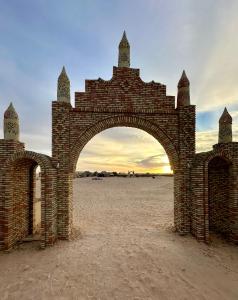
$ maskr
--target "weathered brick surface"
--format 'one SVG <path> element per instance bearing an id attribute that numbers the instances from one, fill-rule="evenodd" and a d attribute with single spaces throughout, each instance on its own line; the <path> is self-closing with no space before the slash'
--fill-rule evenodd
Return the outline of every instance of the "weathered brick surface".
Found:
<path id="1" fill-rule="evenodd" d="M 229 235 L 230 222 L 229 221 L 229 203 L 230 197 L 229 198 L 230 189 L 230 178 L 229 174 L 231 171 L 232 166 L 225 160 L 219 157 L 215 157 L 210 161 L 208 171 L 208 199 L 209 221 L 209 230 L 227 235 Z M 229 201 L 224 201 L 225 198 Z"/>
<path id="2" fill-rule="evenodd" d="M 209 242 L 210 240 L 210 231 L 212 231 L 225 235 L 226 238 L 234 242 L 238 242 L 238 206 L 237 202 L 238 196 L 238 143 L 233 142 L 229 143 L 218 144 L 214 145 L 212 151 L 196 154 L 193 163 L 191 171 L 191 232 L 196 236 L 198 240 Z"/>
<path id="3" fill-rule="evenodd" d="M 166 86 L 159 83 L 152 82 L 146 83 L 142 81 L 139 75 L 139 69 L 113 67 L 113 75 L 111 80 L 107 81 L 101 79 L 93 80 L 86 80 L 85 87 L 85 92 L 75 92 L 75 108 L 81 111 L 100 112 L 121 112 L 154 113 L 158 112 L 169 113 L 173 112 L 175 108 L 175 102 L 174 97 L 166 95 Z"/>
<path id="4" fill-rule="evenodd" d="M 0 185 L 1 194 L 0 199 L 0 222 L 1 226 L 0 237 L 0 249 L 8 250 L 12 248 L 16 242 L 28 236 L 33 230 L 33 208 L 34 200 L 33 193 L 35 182 L 34 169 L 37 164 L 41 167 L 41 246 L 52 245 L 57 237 L 57 218 L 56 185 L 57 175 L 56 170 L 52 164 L 51 158 L 45 155 L 23 150 L 16 150 L 13 154 L 9 153 L 4 162 L 1 169 L 0 176 L 1 180 Z M 9 143 L 17 143 L 9 140 L 0 140 L 0 148 L 4 148 L 9 147 Z M 20 148 L 20 143 L 17 144 Z"/>
<path id="5" fill-rule="evenodd" d="M 75 109 L 70 104 L 54 101 L 52 105 L 52 112 L 53 118 L 52 129 L 53 133 L 52 137 L 53 159 L 59 163 L 58 174 L 58 236 L 62 238 L 68 238 L 71 231 L 72 221 L 72 175 L 75 170 L 78 158 L 83 148 L 94 136 L 103 130 L 117 126 L 135 127 L 146 131 L 158 140 L 166 151 L 175 174 L 175 225 L 177 230 L 184 234 L 190 232 L 189 193 L 189 168 L 195 153 L 195 109 L 194 105 L 181 106 L 176 110 L 175 105 L 175 98 L 166 94 L 166 86 L 162 84 L 153 82 L 146 83 L 141 80 L 138 69 L 114 67 L 112 79 L 108 81 L 100 80 L 86 80 L 85 92 L 75 92 Z"/>
<path id="6" fill-rule="evenodd" d="M 174 221 L 176 230 L 181 234 L 186 234 L 190 232 L 199 240 L 209 242 L 211 230 L 225 234 L 228 239 L 238 243 L 238 143 L 227 142 L 215 145 L 212 151 L 195 154 L 195 106 L 190 105 L 189 82 L 184 72 L 178 86 L 177 109 L 175 105 L 175 98 L 166 94 L 166 86 L 162 84 L 153 82 L 146 83 L 141 80 L 138 69 L 114 67 L 112 79 L 107 81 L 101 79 L 95 80 L 86 80 L 85 92 L 75 92 L 75 108 L 70 104 L 69 91 L 70 84 L 67 78 L 67 84 L 59 83 L 58 95 L 59 99 L 52 102 L 52 158 L 45 155 L 25 150 L 22 143 L 10 139 L 0 140 L 0 249 L 11 249 L 15 243 L 34 231 L 34 211 L 35 169 L 38 164 L 41 168 L 41 235 L 42 247 L 53 244 L 56 239 L 69 239 L 72 231 L 72 210 L 73 176 L 78 158 L 84 146 L 97 134 L 106 129 L 118 126 L 132 127 L 141 129 L 152 135 L 164 147 L 174 171 Z M 222 133 L 223 141 L 232 134 L 230 126 L 228 131 L 223 129 Z M 65 81 L 66 73 L 59 77 Z M 62 100 L 62 95 L 67 97 Z"/>

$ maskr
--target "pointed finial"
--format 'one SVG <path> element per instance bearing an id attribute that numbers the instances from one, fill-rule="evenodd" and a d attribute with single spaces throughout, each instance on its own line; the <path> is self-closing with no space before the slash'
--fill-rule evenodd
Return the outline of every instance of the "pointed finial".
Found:
<path id="1" fill-rule="evenodd" d="M 190 83 L 187 76 L 185 72 L 185 70 L 183 70 L 182 75 L 178 83 L 178 87 L 177 102 L 177 107 L 189 106 L 190 104 Z"/>
<path id="2" fill-rule="evenodd" d="M 19 141 L 19 120 L 18 115 L 12 103 L 12 101 L 4 114 L 4 139 L 8 140 L 12 140 Z"/>
<path id="3" fill-rule="evenodd" d="M 118 63 L 118 67 L 130 67 L 130 45 L 127 39 L 126 33 L 124 30 L 122 38 L 119 44 L 119 50 Z"/>
<path id="4" fill-rule="evenodd" d="M 228 111 L 226 107 L 225 108 L 219 120 L 219 123 L 223 123 L 232 124 L 232 118 Z"/>
<path id="5" fill-rule="evenodd" d="M 124 30 L 122 38 L 120 42 L 120 44 L 126 43 L 125 44 L 129 45 L 129 43 L 126 35 L 126 31 Z"/>
<path id="6" fill-rule="evenodd" d="M 68 77 L 64 65 L 62 69 L 62 70 L 58 78 L 57 93 L 57 101 L 66 102 L 66 103 L 70 103 L 70 82 Z"/>
<path id="7" fill-rule="evenodd" d="M 226 107 L 225 108 L 219 120 L 219 134 L 218 143 L 227 143 L 232 142 L 232 118 L 228 111 Z"/>
<path id="8" fill-rule="evenodd" d="M 185 70 L 183 70 L 182 75 L 178 83 L 178 88 L 187 87 L 191 84 L 190 83 L 185 72 Z"/>

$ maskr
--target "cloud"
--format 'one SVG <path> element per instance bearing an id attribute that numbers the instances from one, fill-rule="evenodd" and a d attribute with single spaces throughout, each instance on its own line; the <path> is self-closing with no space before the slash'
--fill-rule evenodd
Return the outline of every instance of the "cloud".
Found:
<path id="1" fill-rule="evenodd" d="M 159 168 L 170 165 L 165 160 L 164 162 L 160 160 L 162 159 L 166 156 L 164 155 L 160 154 L 162 155 L 156 155 L 150 156 L 144 159 L 140 160 L 136 162 L 139 167 L 141 167 L 151 169 Z"/>
<path id="2" fill-rule="evenodd" d="M 48 133 L 48 135 L 34 134 L 35 135 L 29 134 L 25 134 L 25 133 L 20 135 L 20 140 L 24 141 L 26 150 L 29 150 L 45 154 L 51 156 L 51 150 L 49 146 L 51 142 L 51 137 Z"/>
<path id="3" fill-rule="evenodd" d="M 143 172 L 148 171 L 161 171 L 163 166 L 169 165 L 168 160 L 166 163 L 158 161 L 161 157 L 164 161 L 164 157 L 167 157 L 163 148 L 158 141 L 144 131 L 138 129 L 132 128 L 119 127 L 106 130 L 95 136 L 84 148 L 79 157 L 77 168 L 82 171 L 84 167 L 91 170 L 99 170 L 99 168 L 104 169 L 106 167 L 112 171 L 114 170 L 125 171 L 132 169 Z M 151 161 L 154 156 L 154 162 Z"/>
<path id="4" fill-rule="evenodd" d="M 237 32 L 238 20 L 236 16 L 238 9 L 238 2 L 234 0 L 226 1 L 190 1 L 186 0 L 176 1 L 149 0 L 145 1 L 137 0 L 114 2 L 100 0 L 80 2 L 75 0 L 59 5 L 57 0 L 36 2 L 22 1 L 7 1 L 1 4 L 0 19 L 0 32 L 1 36 L 0 55 L 0 112 L 1 116 L 12 100 L 20 117 L 21 139 L 31 149 L 49 154 L 51 150 L 51 101 L 56 97 L 56 81 L 62 65 L 66 65 L 67 71 L 71 81 L 71 95 L 77 90 L 84 90 L 84 78 L 111 78 L 113 64 L 117 64 L 118 44 L 123 30 L 126 29 L 131 47 L 131 65 L 141 68 L 141 78 L 146 81 L 155 80 L 166 84 L 168 93 L 176 96 L 178 80 L 184 67 L 191 82 L 191 103 L 197 105 L 197 151 L 210 150 L 213 144 L 217 142 L 218 121 L 225 105 L 233 116 L 234 140 L 237 140 L 238 108 L 238 87 L 237 83 L 238 67 L 237 53 L 238 49 L 238 40 L 234 38 Z M 80 156 L 80 165 L 87 166 L 98 163 L 109 165 L 143 168 L 160 164 L 159 155 L 165 154 L 164 149 L 150 136 L 139 130 L 134 133 L 131 128 L 113 128 L 98 135 L 86 145 Z"/>
<path id="5" fill-rule="evenodd" d="M 192 85 L 194 102 L 198 105 L 198 110 L 208 110 L 215 109 L 220 106 L 231 104 L 237 102 L 238 98 L 238 88 L 236 82 L 238 71 L 238 61 L 233 58 L 236 57 L 238 49 L 238 41 L 233 39 L 238 25 L 238 21 L 236 17 L 236 12 L 238 8 L 238 4 L 237 1 L 230 1 L 228 8 L 225 2 L 219 1 L 215 7 L 212 1 L 210 3 L 211 10 L 214 11 L 212 20 L 210 17 L 212 12 L 209 12 L 209 18 L 201 28 L 201 31 L 197 27 L 197 34 L 200 31 L 200 45 L 194 44 L 193 47 L 198 47 L 201 52 L 200 56 L 195 50 L 194 56 L 195 60 L 193 64 L 194 65 L 194 69 L 197 73 Z M 200 60 L 202 54 L 203 58 L 203 61 Z"/>
<path id="6" fill-rule="evenodd" d="M 212 146 L 218 143 L 218 128 L 217 130 L 215 129 L 216 130 L 201 131 L 196 133 L 196 151 L 199 152 L 209 151 L 212 150 Z M 237 124 L 233 124 L 233 141 L 238 141 L 238 121 Z"/>

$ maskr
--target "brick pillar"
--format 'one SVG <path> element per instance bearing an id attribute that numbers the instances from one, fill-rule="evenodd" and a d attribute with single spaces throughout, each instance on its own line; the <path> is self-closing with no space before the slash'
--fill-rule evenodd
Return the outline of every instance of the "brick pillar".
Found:
<path id="1" fill-rule="evenodd" d="M 70 111 L 72 107 L 70 103 L 68 103 L 57 101 L 52 102 L 52 156 L 56 163 L 58 172 L 57 179 L 57 222 L 58 238 L 64 239 L 68 239 L 70 237 L 72 226 L 72 171 L 70 168 Z"/>
<path id="2" fill-rule="evenodd" d="M 18 141 L 1 139 L 0 142 L 0 163 L 1 167 L 0 176 L 0 249 L 1 249 L 5 248 L 4 243 L 5 237 L 9 236 L 10 227 L 9 229 L 8 226 L 4 226 L 6 225 L 6 215 L 4 206 L 5 198 L 4 200 L 5 193 L 4 176 L 3 171 L 3 167 L 7 159 L 13 154 L 18 151 L 24 150 L 24 144 Z"/>
<path id="3" fill-rule="evenodd" d="M 42 172 L 41 181 L 42 188 L 41 189 L 41 226 L 42 238 L 41 247 L 43 248 L 48 245 L 53 245 L 58 236 L 57 223 L 57 173 L 55 169 L 47 168 Z"/>
<path id="4" fill-rule="evenodd" d="M 191 189 L 190 198 L 192 206 L 191 213 L 191 233 L 200 241 L 204 241 L 209 242 L 209 235 L 208 212 L 208 201 L 205 201 L 204 196 L 205 198 L 205 192 L 208 198 L 208 188 L 205 184 L 205 179 L 206 181 L 208 177 L 207 170 L 205 175 L 204 164 L 205 159 L 203 155 L 197 154 L 196 156 L 197 160 L 197 164 L 193 166 L 192 170 L 191 183 Z"/>
<path id="5" fill-rule="evenodd" d="M 175 173 L 175 212 L 177 216 L 175 218 L 175 225 L 178 232 L 182 234 L 188 234 L 191 230 L 190 220 L 191 214 L 190 184 L 191 180 L 191 168 L 195 153 L 195 106 L 190 105 L 188 106 L 184 106 L 177 108 L 179 121 L 179 165 Z"/>
<path id="6" fill-rule="evenodd" d="M 229 239 L 233 242 L 237 244 L 238 244 L 238 193 L 238 143 L 232 143 L 233 152 L 232 169 L 231 167 L 232 173 L 230 176 L 231 183 L 230 186 L 230 204 L 229 208 L 230 212 L 230 227 L 231 231 Z"/>

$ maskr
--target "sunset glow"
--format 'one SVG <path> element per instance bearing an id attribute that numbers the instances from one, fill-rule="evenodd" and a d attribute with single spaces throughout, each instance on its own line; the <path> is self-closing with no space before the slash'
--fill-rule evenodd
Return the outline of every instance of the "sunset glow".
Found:
<path id="1" fill-rule="evenodd" d="M 168 157 L 164 149 L 158 141 L 153 137 L 144 131 L 134 128 L 116 127 L 104 131 L 95 136 L 84 148 L 79 158 L 77 166 L 77 170 L 81 171 L 85 170 L 94 171 L 101 171 L 103 170 L 108 171 L 127 172 L 133 170 L 138 173 L 143 173 L 147 172 L 154 173 L 171 173 Z"/>
<path id="2" fill-rule="evenodd" d="M 30 150 L 51 155 L 51 102 L 56 99 L 57 78 L 64 64 L 71 83 L 71 103 L 74 108 L 74 91 L 85 91 L 85 79 L 111 79 L 113 66 L 118 64 L 118 46 L 123 30 L 126 30 L 131 49 L 131 67 L 140 69 L 141 79 L 146 82 L 155 81 L 166 85 L 166 94 L 174 96 L 176 105 L 177 84 L 184 68 L 190 81 L 191 103 L 196 105 L 196 152 L 210 150 L 217 141 L 218 119 L 226 106 L 233 119 L 233 141 L 238 140 L 238 87 L 237 83 L 238 71 L 238 42 L 235 38 L 238 26 L 238 2 L 231 0 L 228 6 L 227 1 L 173 1 L 172 6 L 170 1 L 123 1 L 113 4 L 109 1 L 86 1 L 62 2 L 59 6 L 57 1 L 14 1 L 2 1 L 0 12 L 1 45 L 0 50 L 0 100 L 2 117 L 11 100 L 20 118 L 20 138 Z M 167 156 L 161 145 L 146 133 L 129 128 L 113 128 L 94 137 L 85 147 L 80 156 L 78 166 L 80 170 L 116 170 L 126 172 L 131 169 L 141 172 L 170 172 L 168 160 L 164 161 Z"/>

